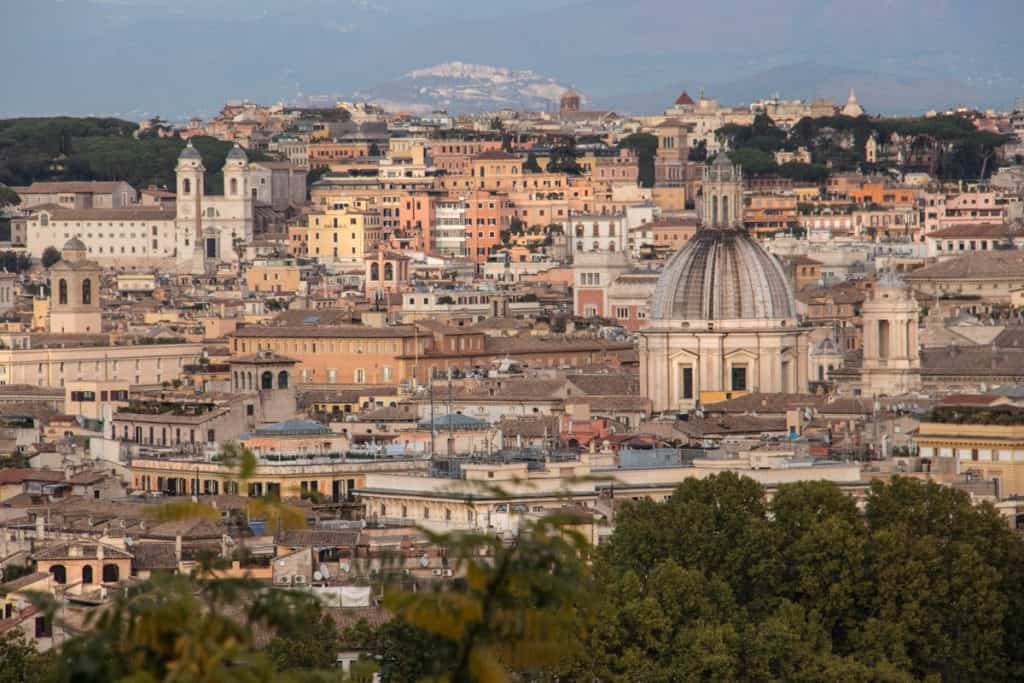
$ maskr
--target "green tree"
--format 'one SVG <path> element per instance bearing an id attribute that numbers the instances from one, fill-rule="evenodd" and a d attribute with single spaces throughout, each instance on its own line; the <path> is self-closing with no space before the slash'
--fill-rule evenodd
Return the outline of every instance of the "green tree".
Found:
<path id="1" fill-rule="evenodd" d="M 753 147 L 740 147 L 728 153 L 729 157 L 733 162 L 742 166 L 744 172 L 750 175 L 764 175 L 772 173 L 776 171 L 777 167 L 772 153 Z"/>
<path id="2" fill-rule="evenodd" d="M 267 653 L 278 671 L 328 669 L 335 665 L 339 647 L 339 636 L 336 625 L 331 617 L 322 613 L 317 602 L 304 602 L 297 606 L 306 613 L 296 620 L 296 628 L 275 637 L 267 646 Z"/>
<path id="3" fill-rule="evenodd" d="M 648 133 L 635 133 L 620 139 L 619 148 L 627 148 L 633 151 L 638 157 L 638 179 L 641 187 L 653 187 L 655 179 L 655 166 L 654 162 L 658 148 L 658 136 Z"/>
<path id="4" fill-rule="evenodd" d="M 523 169 L 524 172 L 535 173 L 540 173 L 542 170 L 537 160 L 536 154 L 532 151 L 530 151 L 524 164 Z"/>
<path id="5" fill-rule="evenodd" d="M 45 268 L 49 268 L 61 260 L 62 256 L 61 252 L 55 246 L 47 246 L 44 250 L 41 256 L 41 263 Z"/>
<path id="6" fill-rule="evenodd" d="M 392 591 L 385 595 L 385 605 L 405 622 L 447 642 L 454 656 L 443 661 L 440 679 L 452 683 L 465 683 L 508 680 L 509 672 L 518 672 L 532 680 L 580 654 L 577 632 L 578 605 L 585 604 L 589 582 L 584 556 L 586 541 L 565 526 L 570 520 L 553 515 L 521 525 L 518 535 L 509 542 L 492 534 L 464 533 L 433 536 L 435 541 L 448 547 L 449 557 L 457 557 L 457 567 L 466 578 L 445 592 Z"/>
<path id="7" fill-rule="evenodd" d="M 28 640 L 20 629 L 14 628 L 0 634 L 0 683 L 22 683 L 46 680 L 45 671 L 48 667 L 44 657 L 39 654 L 34 643 Z"/>
<path id="8" fill-rule="evenodd" d="M 8 206 L 15 206 L 21 203 L 20 196 L 13 190 L 5 185 L 0 185 L 0 208 Z"/>
<path id="9" fill-rule="evenodd" d="M 690 148 L 688 152 L 688 161 L 705 162 L 708 156 L 706 140 L 702 139 L 697 142 L 697 144 Z"/>

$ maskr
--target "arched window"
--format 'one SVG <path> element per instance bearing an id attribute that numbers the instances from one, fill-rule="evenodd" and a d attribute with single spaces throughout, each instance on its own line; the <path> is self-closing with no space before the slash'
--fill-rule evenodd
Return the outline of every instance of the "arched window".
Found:
<path id="1" fill-rule="evenodd" d="M 595 240 L 592 245 L 593 251 L 599 251 L 600 247 L 599 242 Z"/>
<path id="2" fill-rule="evenodd" d="M 880 320 L 878 324 L 878 357 L 881 359 L 888 359 L 890 352 L 890 323 L 886 320 Z"/>
<path id="3" fill-rule="evenodd" d="M 394 280 L 394 267 L 392 263 L 389 262 L 384 264 L 384 280 L 389 281 Z"/>
<path id="4" fill-rule="evenodd" d="M 251 371 L 246 373 L 246 387 L 244 388 L 251 390 L 253 387 L 253 376 Z"/>
<path id="5" fill-rule="evenodd" d="M 66 584 L 67 580 L 67 575 L 65 566 L 60 564 L 52 565 L 51 564 L 50 571 L 56 583 L 61 584 Z"/>
<path id="6" fill-rule="evenodd" d="M 718 214 L 718 206 L 717 197 L 712 194 L 709 200 L 711 204 L 712 212 L 712 219 L 711 221 L 712 227 L 717 227 L 719 223 Z"/>
<path id="7" fill-rule="evenodd" d="M 230 183 L 230 195 L 238 195 L 238 182 L 236 178 L 231 178 Z"/>
<path id="8" fill-rule="evenodd" d="M 191 193 L 191 179 L 185 178 L 182 183 L 183 194 L 187 195 Z"/>
<path id="9" fill-rule="evenodd" d="M 119 581 L 119 567 L 115 564 L 104 564 L 102 572 L 102 579 L 104 583 L 113 583 Z"/>
<path id="10" fill-rule="evenodd" d="M 584 237 L 584 226 L 581 224 L 577 224 L 575 228 L 575 236 L 579 238 Z"/>
<path id="11" fill-rule="evenodd" d="M 273 389 L 273 373 L 270 371 L 266 371 L 262 373 L 261 380 L 261 389 Z"/>
<path id="12" fill-rule="evenodd" d="M 379 267 L 379 263 L 371 263 L 370 270 L 370 279 L 373 281 L 378 281 L 380 278 Z"/>
<path id="13" fill-rule="evenodd" d="M 613 236 L 612 237 L 616 236 L 616 228 L 614 223 L 609 223 L 609 236 Z"/>
<path id="14" fill-rule="evenodd" d="M 915 331 L 915 325 L 914 321 L 907 320 L 906 324 L 905 337 L 906 345 L 906 349 L 905 353 L 907 358 L 913 358 L 914 354 L 914 342 L 913 335 Z"/>
<path id="15" fill-rule="evenodd" d="M 728 197 L 724 196 L 721 198 L 722 208 L 722 225 L 728 228 L 729 224 L 729 204 Z"/>
<path id="16" fill-rule="evenodd" d="M 610 252 L 614 252 L 616 251 L 616 247 L 614 242 L 610 242 L 612 243 L 609 243 L 609 250 Z"/>
<path id="17" fill-rule="evenodd" d="M 82 283 L 82 305 L 90 305 L 92 296 L 91 297 L 91 293 L 92 286 L 90 278 L 85 278 Z"/>
<path id="18" fill-rule="evenodd" d="M 67 281 L 64 279 L 60 279 L 58 285 L 58 303 L 64 305 L 68 304 L 68 290 Z"/>
<path id="19" fill-rule="evenodd" d="M 91 565 L 84 565 L 82 569 L 82 584 L 92 584 L 94 580 L 93 573 L 93 569 Z"/>
<path id="20" fill-rule="evenodd" d="M 48 226 L 49 221 L 49 217 L 47 213 L 44 213 L 40 214 L 40 225 L 43 226 Z"/>
<path id="21" fill-rule="evenodd" d="M 595 223 L 592 224 L 592 236 L 594 237 L 598 237 L 599 235 L 599 224 L 595 222 Z"/>
<path id="22" fill-rule="evenodd" d="M 278 374 L 278 389 L 284 389 L 288 388 L 289 382 L 289 376 L 287 371 L 280 371 Z"/>

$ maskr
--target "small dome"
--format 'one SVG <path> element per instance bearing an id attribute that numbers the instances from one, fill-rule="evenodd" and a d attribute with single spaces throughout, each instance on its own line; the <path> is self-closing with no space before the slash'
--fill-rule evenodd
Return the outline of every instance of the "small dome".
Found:
<path id="1" fill-rule="evenodd" d="M 87 249 L 86 245 L 77 237 L 73 237 L 64 244 L 63 249 L 65 251 L 86 251 Z"/>
<path id="2" fill-rule="evenodd" d="M 685 90 L 677 99 L 675 102 L 676 105 L 683 106 L 690 106 L 694 105 L 694 101 L 688 94 Z"/>
<path id="3" fill-rule="evenodd" d="M 247 161 L 247 155 L 237 142 L 234 145 L 227 155 L 225 160 L 238 160 Z"/>
<path id="4" fill-rule="evenodd" d="M 179 160 L 201 160 L 201 155 L 195 148 L 190 139 L 179 155 Z"/>
<path id="5" fill-rule="evenodd" d="M 778 261 L 744 230 L 703 229 L 693 239 L 670 259 L 659 278 L 652 300 L 651 313 L 654 320 L 730 320 L 753 319 L 776 320 L 795 317 L 796 305 L 784 272 Z"/>

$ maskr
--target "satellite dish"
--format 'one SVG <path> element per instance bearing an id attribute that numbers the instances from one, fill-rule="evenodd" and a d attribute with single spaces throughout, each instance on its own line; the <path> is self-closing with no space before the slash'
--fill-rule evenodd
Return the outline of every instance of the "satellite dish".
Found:
<path id="1" fill-rule="evenodd" d="M 347 562 L 344 562 L 340 563 L 340 568 L 342 572 L 347 573 L 350 571 L 350 564 Z"/>
<path id="2" fill-rule="evenodd" d="M 330 577 L 328 569 L 326 565 L 321 563 L 319 566 L 319 573 L 326 579 Z"/>
<path id="3" fill-rule="evenodd" d="M 425 568 L 429 566 L 429 559 L 427 555 L 423 554 L 419 561 L 420 567 Z"/>
<path id="4" fill-rule="evenodd" d="M 322 575 L 320 571 L 316 571 L 313 576 L 314 580 L 318 581 L 322 581 L 324 577 Z"/>

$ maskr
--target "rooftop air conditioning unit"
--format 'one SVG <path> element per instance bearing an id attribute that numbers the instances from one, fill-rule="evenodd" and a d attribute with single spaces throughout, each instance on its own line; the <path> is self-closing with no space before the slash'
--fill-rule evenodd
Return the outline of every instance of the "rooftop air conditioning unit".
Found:
<path id="1" fill-rule="evenodd" d="M 452 577 L 453 575 L 453 570 L 451 569 L 447 569 L 443 570 L 443 575 L 447 577 Z"/>
<path id="2" fill-rule="evenodd" d="M 297 575 L 293 577 L 293 583 L 297 585 L 304 584 L 306 583 L 306 577 L 303 575 Z"/>
<path id="3" fill-rule="evenodd" d="M 276 577 L 275 583 L 282 585 L 291 585 L 291 577 L 283 575 Z"/>
<path id="4" fill-rule="evenodd" d="M 432 575 L 437 576 L 442 576 L 443 574 L 443 570 L 438 568 L 436 568 L 432 570 Z"/>

